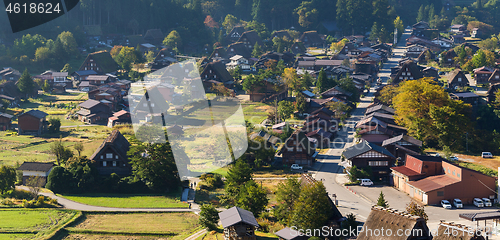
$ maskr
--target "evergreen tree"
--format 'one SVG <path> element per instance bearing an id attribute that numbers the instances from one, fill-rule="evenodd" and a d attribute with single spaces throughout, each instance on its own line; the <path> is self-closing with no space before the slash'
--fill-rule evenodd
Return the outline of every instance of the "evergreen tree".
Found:
<path id="1" fill-rule="evenodd" d="M 373 41 L 376 41 L 378 38 L 378 36 L 380 32 L 379 28 L 377 24 L 377 22 L 374 22 L 372 26 L 369 39 Z"/>
<path id="2" fill-rule="evenodd" d="M 24 97 L 27 98 L 31 96 L 32 96 L 33 93 L 35 88 L 35 84 L 27 69 L 25 69 L 25 70 L 18 81 L 17 86 L 20 92 L 23 93 Z"/>
<path id="3" fill-rule="evenodd" d="M 217 224 L 219 220 L 218 212 L 216 208 L 211 204 L 204 204 L 200 206 L 200 216 L 199 221 L 200 225 L 201 225 L 209 230 L 216 230 L 217 228 Z"/>
<path id="4" fill-rule="evenodd" d="M 307 103 L 305 98 L 303 94 L 301 93 L 299 93 L 296 98 L 296 105 L 297 111 L 301 114 L 305 112 L 307 108 Z"/>
<path id="5" fill-rule="evenodd" d="M 318 78 L 316 84 L 316 93 L 321 93 L 323 92 L 328 89 L 326 88 L 328 83 L 327 82 L 327 78 L 325 70 L 322 68 L 319 73 L 318 76 Z"/>
<path id="6" fill-rule="evenodd" d="M 256 216 L 259 216 L 260 214 L 265 208 L 268 203 L 269 199 L 267 197 L 267 192 L 253 180 L 250 180 L 242 186 L 240 191 L 238 195 L 238 198 L 235 205 L 251 212 Z"/>
<path id="7" fill-rule="evenodd" d="M 0 167 L 0 193 L 3 194 L 4 192 L 15 188 L 16 176 L 16 169 L 10 166 L 5 166 L 5 165 Z"/>
<path id="8" fill-rule="evenodd" d="M 416 22 L 424 21 L 425 19 L 425 15 L 426 15 L 424 11 L 425 11 L 425 7 L 422 5 L 421 5 L 418 11 L 418 16 L 417 14 Z"/>
<path id="9" fill-rule="evenodd" d="M 248 181 L 252 180 L 252 169 L 247 162 L 243 161 L 242 159 L 238 159 L 231 168 L 230 168 L 226 177 L 225 186 L 225 195 L 229 201 L 235 201 L 240 191 L 242 186 Z"/>
<path id="10" fill-rule="evenodd" d="M 256 42 L 253 48 L 252 55 L 252 57 L 259 58 L 262 53 L 261 46 L 257 43 L 259 42 Z"/>
<path id="11" fill-rule="evenodd" d="M 385 196 L 381 190 L 379 197 L 377 201 L 377 206 L 382 206 L 380 207 L 388 208 L 389 206 L 389 205 L 385 199 Z"/>

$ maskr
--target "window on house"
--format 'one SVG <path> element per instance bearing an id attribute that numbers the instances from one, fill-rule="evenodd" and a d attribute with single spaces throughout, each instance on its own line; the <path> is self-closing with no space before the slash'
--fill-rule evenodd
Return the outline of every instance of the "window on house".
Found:
<path id="1" fill-rule="evenodd" d="M 107 166 L 107 162 L 106 161 L 102 161 L 102 166 L 105 167 Z"/>
<path id="2" fill-rule="evenodd" d="M 458 82 L 461 82 L 462 80 L 463 79 L 459 77 L 458 80 Z"/>
<path id="3" fill-rule="evenodd" d="M 143 103 L 143 107 L 147 107 L 147 103 Z"/>
<path id="4" fill-rule="evenodd" d="M 212 70 L 209 70 L 209 73 L 212 73 Z"/>
<path id="5" fill-rule="evenodd" d="M 453 170 L 452 174 L 455 176 L 455 170 Z"/>
<path id="6" fill-rule="evenodd" d="M 302 152 L 302 148 L 297 148 L 297 152 Z"/>
<path id="7" fill-rule="evenodd" d="M 215 74 L 214 77 L 215 78 L 217 78 Z"/>
<path id="8" fill-rule="evenodd" d="M 106 158 L 108 159 L 112 159 L 113 157 L 113 153 L 106 153 Z"/>
<path id="9" fill-rule="evenodd" d="M 85 70 L 87 70 L 87 67 L 85 67 Z"/>
<path id="10" fill-rule="evenodd" d="M 115 155 L 115 159 L 118 159 L 119 158 L 118 155 Z"/>
<path id="11" fill-rule="evenodd" d="M 500 77 L 498 74 L 497 76 L 496 74 L 495 79 L 499 79 Z"/>
<path id="12" fill-rule="evenodd" d="M 117 162 L 115 161 L 112 162 L 114 168 L 115 167 L 117 166 Z"/>
<path id="13" fill-rule="evenodd" d="M 101 154 L 100 159 L 103 159 L 105 157 L 102 155 Z"/>
<path id="14" fill-rule="evenodd" d="M 460 177 L 460 173 L 457 173 L 457 177 Z"/>
<path id="15" fill-rule="evenodd" d="M 444 196 L 444 191 L 438 191 L 437 194 L 437 196 Z"/>
<path id="16" fill-rule="evenodd" d="M 153 103 L 151 103 L 151 107 L 154 107 L 156 105 Z"/>

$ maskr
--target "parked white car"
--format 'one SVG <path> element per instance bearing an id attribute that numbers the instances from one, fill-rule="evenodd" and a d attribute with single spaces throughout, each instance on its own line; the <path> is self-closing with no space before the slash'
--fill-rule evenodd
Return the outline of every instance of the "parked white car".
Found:
<path id="1" fill-rule="evenodd" d="M 303 167 L 297 164 L 292 164 L 291 166 L 291 170 L 302 170 L 303 168 Z"/>
<path id="2" fill-rule="evenodd" d="M 484 204 L 482 200 L 478 198 L 474 198 L 473 203 L 474 206 L 479 207 L 484 207 Z"/>
<path id="3" fill-rule="evenodd" d="M 446 209 L 451 209 L 452 207 L 452 206 L 448 200 L 441 200 L 441 206 Z"/>
<path id="4" fill-rule="evenodd" d="M 490 199 L 486 198 L 482 198 L 482 200 L 484 204 L 485 207 L 491 207 L 492 205 L 492 201 L 491 203 Z"/>
<path id="5" fill-rule="evenodd" d="M 370 179 L 360 179 L 361 183 L 359 184 L 362 186 L 370 186 L 374 184 Z"/>
<path id="6" fill-rule="evenodd" d="M 491 152 L 482 152 L 482 158 L 493 158 L 493 156 Z"/>
<path id="7" fill-rule="evenodd" d="M 457 208 L 463 208 L 463 204 L 461 200 L 459 199 L 454 199 L 453 201 L 453 205 Z"/>
<path id="8" fill-rule="evenodd" d="M 459 159 L 459 158 L 455 156 L 452 156 L 448 159 L 454 161 L 458 161 Z"/>

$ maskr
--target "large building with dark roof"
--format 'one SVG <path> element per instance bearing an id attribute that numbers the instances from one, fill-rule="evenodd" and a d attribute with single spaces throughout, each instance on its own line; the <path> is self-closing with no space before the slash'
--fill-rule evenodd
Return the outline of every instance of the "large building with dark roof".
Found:
<path id="1" fill-rule="evenodd" d="M 90 158 L 90 160 L 94 161 L 99 174 L 104 175 L 109 175 L 113 173 L 124 176 L 131 174 L 131 166 L 128 160 L 127 151 L 129 150 L 130 144 L 126 138 L 117 130 L 114 130 L 101 144 L 96 150 Z"/>
<path id="2" fill-rule="evenodd" d="M 394 165 L 395 158 L 389 151 L 382 147 L 364 140 L 359 143 L 350 147 L 346 148 L 342 154 L 342 156 L 347 162 L 348 166 L 355 166 L 360 169 L 370 167 L 372 170 L 374 179 L 379 180 L 389 180 L 390 172 L 390 167 Z"/>
<path id="3" fill-rule="evenodd" d="M 55 165 L 54 163 L 31 162 L 25 162 L 16 170 L 19 170 L 23 172 L 23 184 L 26 184 L 29 180 L 31 178 L 37 177 L 41 178 L 42 184 L 45 185 L 48 176 Z"/>
<path id="4" fill-rule="evenodd" d="M 79 69 L 79 71 L 93 70 L 99 74 L 114 73 L 119 69 L 119 66 L 111 56 L 109 52 L 107 51 L 100 51 L 98 52 L 90 53 L 85 60 Z"/>

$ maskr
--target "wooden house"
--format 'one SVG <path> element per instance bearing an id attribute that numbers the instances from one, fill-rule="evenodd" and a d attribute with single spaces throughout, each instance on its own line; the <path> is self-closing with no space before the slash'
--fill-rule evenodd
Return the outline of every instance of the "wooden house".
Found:
<path id="1" fill-rule="evenodd" d="M 252 212 L 242 209 L 238 207 L 233 207 L 219 213 L 219 217 L 221 222 L 224 229 L 224 240 L 256 240 L 255 230 L 259 227 L 259 225 Z"/>
<path id="2" fill-rule="evenodd" d="M 272 33 L 270 38 L 271 40 L 275 38 L 275 37 L 288 40 L 288 41 L 292 40 L 292 38 L 288 32 L 287 30 L 279 30 L 281 31 L 276 31 Z"/>
<path id="3" fill-rule="evenodd" d="M 144 40 L 150 43 L 155 44 L 161 44 L 165 37 L 161 29 L 151 29 L 147 30 L 145 35 L 144 36 Z"/>
<path id="4" fill-rule="evenodd" d="M 202 81 L 206 81 L 213 80 L 223 83 L 227 88 L 233 88 L 234 84 L 234 80 L 233 78 L 227 70 L 225 66 L 222 62 L 218 61 L 214 62 L 212 62 L 207 64 L 204 70 L 200 74 Z"/>
<path id="5" fill-rule="evenodd" d="M 385 208 L 378 206 L 373 206 L 370 213 L 357 237 L 357 240 L 385 240 L 389 239 L 394 240 L 410 240 L 414 239 L 425 240 L 429 240 L 433 239 L 425 219 L 419 216 L 411 215 L 403 211 L 399 211 L 395 209 Z M 394 233 L 389 237 L 387 234 L 376 234 L 376 232 L 380 232 L 382 228 L 385 233 L 390 232 Z M 398 233 L 407 233 L 405 234 L 393 234 Z"/>
<path id="6" fill-rule="evenodd" d="M 99 101 L 91 99 L 88 100 L 78 105 L 81 109 L 77 112 L 78 118 L 79 120 L 90 124 L 98 123 L 102 123 L 102 122 L 106 123 L 108 122 L 108 118 L 111 114 L 111 111 L 109 107 L 103 103 Z"/>
<path id="7" fill-rule="evenodd" d="M 301 130 L 296 130 L 285 142 L 278 151 L 278 155 L 281 155 L 283 164 L 289 165 L 296 164 L 307 166 L 311 166 L 314 164 L 317 154 L 314 144 L 310 142 L 305 133 Z"/>
<path id="8" fill-rule="evenodd" d="M 16 170 L 19 170 L 23 172 L 23 185 L 26 185 L 29 179 L 33 177 L 37 177 L 41 178 L 41 183 L 43 187 L 46 184 L 48 175 L 49 175 L 51 171 L 55 166 L 55 164 L 53 163 L 30 162 L 29 162 L 23 162 L 23 164 Z"/>
<path id="9" fill-rule="evenodd" d="M 403 81 L 408 80 L 415 80 L 419 79 L 423 77 L 423 74 L 420 69 L 416 62 L 412 60 L 407 60 L 409 61 L 404 62 L 401 67 L 399 71 L 392 77 L 392 84 L 396 85 Z"/>
<path id="10" fill-rule="evenodd" d="M 489 77 L 487 81 L 487 83 L 489 83 L 491 85 L 498 83 L 500 83 L 500 71 L 499 69 L 495 69 L 491 75 Z"/>
<path id="11" fill-rule="evenodd" d="M 142 95 L 141 99 L 139 101 L 135 106 L 131 108 L 131 112 L 133 115 L 138 121 L 143 120 L 148 120 L 154 123 L 164 124 L 164 119 L 167 114 L 167 110 L 169 109 L 169 105 L 161 92 L 160 92 L 158 87 L 154 87 L 149 89 L 148 89 L 146 94 Z M 149 119 L 148 115 L 151 116 L 156 116 Z"/>
<path id="12" fill-rule="evenodd" d="M 394 115 L 395 113 L 395 109 L 392 108 L 382 104 L 377 104 L 375 105 L 367 108 L 365 115 L 368 115 L 375 112 L 386 114 L 390 114 Z"/>
<path id="13" fill-rule="evenodd" d="M 0 74 L 1 80 L 4 80 L 16 82 L 21 77 L 21 73 L 18 70 L 8 67 L 0 71 Z"/>
<path id="14" fill-rule="evenodd" d="M 100 51 L 98 52 L 90 53 L 84 61 L 78 71 L 93 70 L 99 74 L 114 73 L 119 69 L 119 66 L 111 56 L 109 52 L 107 51 Z"/>
<path id="15" fill-rule="evenodd" d="M 99 86 L 110 82 L 110 77 L 107 75 L 91 75 L 86 78 L 86 81 L 88 81 L 90 85 Z"/>
<path id="16" fill-rule="evenodd" d="M 426 48 L 426 47 L 419 44 L 412 44 L 414 45 L 407 46 L 404 55 L 407 57 L 414 58 L 418 58 L 421 53 L 429 49 Z"/>
<path id="17" fill-rule="evenodd" d="M 473 70 L 474 73 L 474 77 L 476 81 L 476 84 L 487 84 L 494 70 L 494 69 L 491 68 L 486 66 L 482 66 L 484 67 L 477 68 Z"/>
<path id="18" fill-rule="evenodd" d="M 325 41 L 324 40 L 317 32 L 318 31 L 307 31 L 303 33 L 299 39 L 303 44 L 306 48 L 309 47 L 322 47 Z"/>
<path id="19" fill-rule="evenodd" d="M 498 91 L 500 91 L 500 83 L 494 83 L 496 84 L 491 84 L 487 92 L 487 102 L 490 104 L 494 103 L 496 99 L 496 97 L 495 93 Z"/>
<path id="20" fill-rule="evenodd" d="M 98 73 L 96 71 L 92 70 L 84 70 L 82 71 L 75 71 L 75 72 L 71 74 L 71 79 L 72 77 L 73 82 L 78 82 L 86 80 L 88 76 L 93 75 L 97 75 Z"/>
<path id="21" fill-rule="evenodd" d="M 46 132 L 48 128 L 48 123 L 46 119 L 47 113 L 37 110 L 31 110 L 29 111 L 24 113 L 18 116 L 18 134 L 21 134 L 40 135 Z"/>
<path id="22" fill-rule="evenodd" d="M 472 92 L 462 92 L 458 93 L 451 93 L 449 94 L 450 98 L 457 100 L 460 100 L 471 105 L 472 106 L 476 106 L 480 104 L 480 96 Z"/>
<path id="23" fill-rule="evenodd" d="M 299 54 L 305 54 L 307 49 L 305 47 L 302 42 L 298 41 L 295 41 L 292 45 L 290 49 L 291 52 L 296 55 Z"/>
<path id="24" fill-rule="evenodd" d="M 239 42 L 235 42 L 237 43 L 230 44 L 225 52 L 220 49 L 216 52 L 212 53 L 217 55 L 217 54 L 221 56 L 221 58 L 225 58 L 225 61 L 234 56 L 239 55 L 247 59 L 249 59 L 252 57 L 251 50 L 246 47 L 245 43 Z M 218 59 L 214 59 L 214 61 L 216 60 Z"/>
<path id="25" fill-rule="evenodd" d="M 455 53 L 454 49 L 451 49 L 442 54 L 442 60 L 445 66 L 454 66 L 455 64 L 455 58 L 459 56 Z"/>
<path id="26" fill-rule="evenodd" d="M 115 126 L 117 124 L 121 124 L 132 123 L 131 118 L 130 112 L 124 110 L 120 110 L 112 115 L 112 116 L 108 118 L 108 124 L 107 126 L 111 128 Z"/>
<path id="27" fill-rule="evenodd" d="M 351 166 L 356 166 L 360 169 L 367 167 L 371 167 L 373 174 L 374 179 L 378 180 L 385 181 L 389 180 L 390 174 L 390 167 L 394 165 L 395 157 L 389 151 L 382 147 L 364 140 L 361 141 L 361 142 L 348 148 L 343 151 L 342 156 L 347 162 Z"/>
<path id="28" fill-rule="evenodd" d="M 13 99 L 6 99 L 12 102 L 20 100 L 23 96 L 23 94 L 19 91 L 17 86 L 16 86 L 15 82 L 11 81 L 5 81 L 2 83 L 0 83 L 0 95 L 8 96 L 9 97 Z"/>
<path id="29" fill-rule="evenodd" d="M 235 26 L 231 31 L 228 35 L 227 33 L 226 40 L 229 43 L 239 42 L 238 41 L 244 32 L 246 31 L 244 27 L 242 26 Z"/>
<path id="30" fill-rule="evenodd" d="M 0 131 L 3 131 L 10 130 L 12 126 L 11 123 L 13 116 L 9 114 L 4 113 L 0 113 Z"/>
<path id="31" fill-rule="evenodd" d="M 422 141 L 416 139 L 410 136 L 403 134 L 391 138 L 383 141 L 381 146 L 385 148 L 395 156 L 399 160 L 400 165 L 405 163 L 407 154 L 419 155 L 421 150 L 422 145 Z"/>
<path id="32" fill-rule="evenodd" d="M 90 158 L 90 160 L 94 161 L 97 169 L 100 175 L 110 175 L 111 173 L 115 173 L 122 176 L 126 176 L 131 174 L 131 166 L 128 160 L 127 151 L 129 150 L 130 144 L 126 138 L 117 130 L 113 130 L 113 131 L 101 144 L 96 150 Z"/>
<path id="33" fill-rule="evenodd" d="M 447 78 L 448 86 L 449 89 L 456 90 L 460 87 L 464 88 L 462 87 L 470 86 L 470 84 L 469 80 L 463 72 L 459 69 L 456 69 L 450 73 Z"/>
<path id="34" fill-rule="evenodd" d="M 264 46 L 262 40 L 256 31 L 252 30 L 253 31 L 248 31 L 244 32 L 238 40 L 238 42 L 240 42 L 244 44 L 246 48 L 252 51 L 255 44 L 262 46 L 260 47 Z"/>

